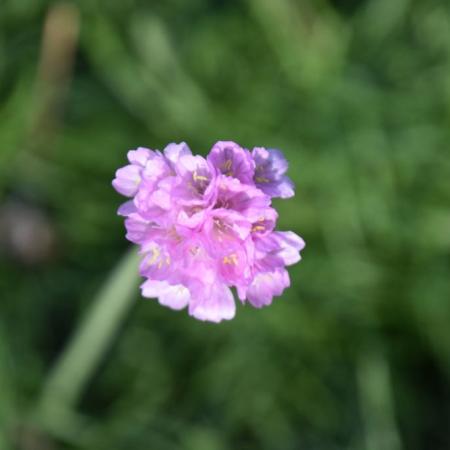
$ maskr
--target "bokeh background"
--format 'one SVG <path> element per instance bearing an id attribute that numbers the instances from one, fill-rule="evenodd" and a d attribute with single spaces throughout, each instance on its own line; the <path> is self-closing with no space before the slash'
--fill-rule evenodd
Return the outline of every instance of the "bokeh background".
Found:
<path id="1" fill-rule="evenodd" d="M 143 1 L 82 0 L 76 3 L 58 3 L 41 0 L 0 0 L 0 449 L 157 450 L 334 450 L 438 450 L 449 449 L 450 302 L 450 3 L 445 0 L 188 0 Z M 51 373 L 81 321 L 89 316 L 108 275 L 127 252 L 122 221 L 115 213 L 121 199 L 110 186 L 115 169 L 125 164 L 126 150 L 140 146 L 162 149 L 169 142 L 187 141 L 195 153 L 205 154 L 216 140 L 234 140 L 246 147 L 263 146 L 283 149 L 290 162 L 289 173 L 297 185 L 296 198 L 275 203 L 280 213 L 279 229 L 292 229 L 307 240 L 302 262 L 290 269 L 292 287 L 263 311 L 240 305 L 235 320 L 217 325 L 197 322 L 184 312 L 173 312 L 150 300 L 140 300 L 136 280 L 128 274 L 132 297 L 108 343 L 96 359 L 88 379 L 64 413 L 39 407 L 42 395 L 52 395 Z M 87 353 L 98 344 L 94 336 L 84 344 Z"/>

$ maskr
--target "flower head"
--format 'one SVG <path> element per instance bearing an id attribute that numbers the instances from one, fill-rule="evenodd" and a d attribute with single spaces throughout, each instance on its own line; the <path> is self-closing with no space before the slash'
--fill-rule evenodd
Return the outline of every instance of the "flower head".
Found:
<path id="1" fill-rule="evenodd" d="M 117 170 L 113 186 L 119 193 L 131 198 L 119 208 L 118 214 L 125 216 L 126 238 L 138 245 L 142 256 L 139 272 L 146 280 L 141 287 L 143 297 L 157 298 L 162 305 L 175 309 L 188 308 L 189 314 L 198 319 L 216 322 L 235 317 L 235 301 L 230 288 L 236 288 L 239 299 L 258 308 L 271 304 L 273 296 L 279 296 L 290 283 L 286 267 L 299 261 L 304 241 L 292 231 L 285 232 L 275 231 L 278 215 L 271 205 L 272 197 L 288 198 L 294 195 L 293 183 L 285 174 L 289 165 L 280 151 L 258 147 L 250 151 L 233 142 L 219 141 L 212 148 L 206 159 L 192 153 L 185 143 L 168 145 L 163 152 L 140 148 L 128 152 L 129 165 Z"/>

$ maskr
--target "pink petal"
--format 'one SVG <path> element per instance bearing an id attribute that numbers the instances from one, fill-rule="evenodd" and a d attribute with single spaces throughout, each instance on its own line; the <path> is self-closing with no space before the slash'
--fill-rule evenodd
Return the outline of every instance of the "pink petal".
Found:
<path id="1" fill-rule="evenodd" d="M 112 183 L 113 187 L 121 194 L 130 197 L 135 195 L 138 189 L 139 185 L 141 181 L 140 171 L 141 169 L 137 166 L 133 165 L 129 165 L 116 170 L 116 177 Z"/>
<path id="2" fill-rule="evenodd" d="M 200 320 L 215 322 L 217 323 L 223 320 L 231 320 L 235 315 L 235 310 L 236 308 L 233 296 L 230 289 L 225 285 L 221 283 L 215 283 L 209 286 L 205 285 L 202 291 L 197 289 L 197 292 L 189 306 L 189 314 Z"/>
<path id="3" fill-rule="evenodd" d="M 141 285 L 142 295 L 149 298 L 158 298 L 160 304 L 176 310 L 180 310 L 184 308 L 188 305 L 190 298 L 190 293 L 188 289 L 181 284 L 175 285 L 171 285 L 164 281 L 148 280 Z"/>
<path id="4" fill-rule="evenodd" d="M 139 166 L 143 167 L 145 166 L 147 161 L 152 157 L 154 157 L 155 153 L 147 148 L 139 147 L 138 149 L 134 150 L 130 150 L 127 154 L 128 159 L 131 164 L 139 165 Z"/>
<path id="5" fill-rule="evenodd" d="M 289 288 L 290 282 L 288 272 L 284 269 L 278 269 L 271 272 L 264 272 L 256 275 L 252 283 L 247 290 L 246 297 L 253 306 L 259 308 L 265 306 L 270 305 L 274 296 L 279 296 L 287 286 Z"/>

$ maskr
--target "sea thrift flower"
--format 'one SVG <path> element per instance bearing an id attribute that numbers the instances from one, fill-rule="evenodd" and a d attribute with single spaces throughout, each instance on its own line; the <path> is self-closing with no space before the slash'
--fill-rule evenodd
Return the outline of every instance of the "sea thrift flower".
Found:
<path id="1" fill-rule="evenodd" d="M 271 304 L 274 296 L 278 296 L 291 284 L 286 267 L 299 261 L 304 241 L 292 231 L 275 231 L 278 214 L 271 206 L 271 198 L 276 197 L 287 198 L 294 195 L 293 183 L 286 175 L 288 164 L 281 151 L 257 147 L 250 151 L 231 141 L 219 141 L 214 145 L 206 158 L 194 155 L 185 143 L 168 145 L 163 152 L 140 148 L 128 152 L 129 165 L 117 170 L 113 186 L 120 194 L 131 198 L 119 208 L 118 214 L 125 216 L 126 238 L 139 246 L 141 256 L 140 273 L 146 280 L 141 287 L 143 297 L 157 298 L 160 304 L 177 310 L 187 307 L 190 315 L 198 319 L 215 322 L 233 318 L 235 314 L 235 301 L 230 288 L 234 287 L 242 303 L 249 303 L 257 308 Z"/>

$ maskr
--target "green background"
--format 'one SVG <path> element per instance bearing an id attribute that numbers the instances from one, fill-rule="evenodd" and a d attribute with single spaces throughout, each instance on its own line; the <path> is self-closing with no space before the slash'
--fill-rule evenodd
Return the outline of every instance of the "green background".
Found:
<path id="1" fill-rule="evenodd" d="M 62 4 L 37 0 L 0 0 L 0 449 L 161 450 L 310 450 L 437 450 L 450 448 L 449 428 L 450 322 L 450 3 L 444 0 L 248 0 L 84 1 Z M 125 163 L 126 150 L 142 146 L 161 149 L 169 142 L 187 141 L 194 153 L 206 154 L 216 140 L 234 140 L 248 148 L 259 146 L 281 148 L 290 162 L 289 174 L 296 183 L 296 197 L 275 203 L 280 214 L 279 229 L 296 231 L 307 242 L 302 261 L 290 269 L 292 286 L 267 309 L 238 306 L 236 319 L 219 325 L 198 322 L 183 312 L 170 311 L 152 300 L 141 300 L 134 276 L 125 279 L 133 293 L 131 305 L 94 366 L 88 382 L 64 414 L 38 407 L 52 368 L 83 317 L 87 317 L 98 291 L 129 246 L 116 210 L 122 200 L 110 186 L 115 170 Z M 86 354 L 99 343 L 93 337 L 80 352 Z"/>

